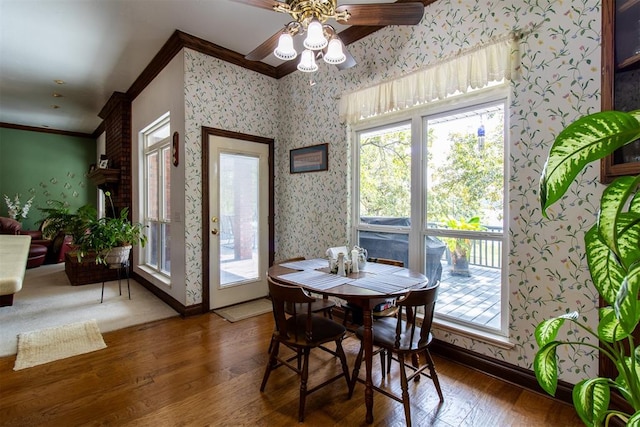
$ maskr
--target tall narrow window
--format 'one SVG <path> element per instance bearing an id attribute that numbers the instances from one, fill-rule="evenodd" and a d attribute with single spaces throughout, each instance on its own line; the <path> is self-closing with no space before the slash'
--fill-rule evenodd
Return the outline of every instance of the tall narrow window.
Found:
<path id="1" fill-rule="evenodd" d="M 441 267 L 439 297 L 435 316 L 458 323 L 470 323 L 482 329 L 501 330 L 502 265 L 505 234 L 503 226 L 504 216 L 504 101 L 448 112 L 423 118 L 426 132 L 426 191 L 425 210 L 426 226 L 424 234 L 426 252 L 425 267 L 428 273 Z"/>
<path id="2" fill-rule="evenodd" d="M 144 220 L 148 237 L 148 241 L 144 254 L 143 261 L 146 266 L 166 276 L 170 276 L 171 267 L 170 262 L 170 182 L 171 160 L 169 116 L 157 123 L 143 132 L 144 144 Z"/>

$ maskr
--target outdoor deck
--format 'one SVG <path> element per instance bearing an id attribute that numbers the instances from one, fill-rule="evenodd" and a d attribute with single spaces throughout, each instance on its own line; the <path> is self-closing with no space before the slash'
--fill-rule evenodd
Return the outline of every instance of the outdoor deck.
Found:
<path id="1" fill-rule="evenodd" d="M 498 329 L 500 324 L 501 295 L 500 269 L 470 265 L 470 276 L 451 275 L 447 265 L 443 262 L 443 269 L 436 307 L 437 315 L 470 322 L 490 328 Z"/>
<path id="2" fill-rule="evenodd" d="M 500 274 L 500 269 L 473 265 L 469 266 L 470 276 L 452 275 L 446 261 L 442 260 L 443 268 L 436 307 L 436 315 L 451 319 L 456 319 L 495 329 L 500 329 L 500 311 L 501 307 L 500 296 L 501 289 Z M 254 263 L 250 260 L 242 261 L 228 261 L 224 263 L 224 268 L 221 272 L 222 283 L 228 283 L 256 276 Z"/>

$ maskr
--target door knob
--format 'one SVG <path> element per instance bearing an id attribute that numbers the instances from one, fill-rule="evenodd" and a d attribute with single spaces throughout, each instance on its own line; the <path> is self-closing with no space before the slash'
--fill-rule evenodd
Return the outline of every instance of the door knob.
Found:
<path id="1" fill-rule="evenodd" d="M 211 220 L 213 223 L 217 223 L 218 222 L 218 218 L 214 216 L 214 218 L 213 216 Z"/>
<path id="2" fill-rule="evenodd" d="M 217 235 L 218 233 L 218 229 L 214 229 L 210 232 L 214 235 Z"/>

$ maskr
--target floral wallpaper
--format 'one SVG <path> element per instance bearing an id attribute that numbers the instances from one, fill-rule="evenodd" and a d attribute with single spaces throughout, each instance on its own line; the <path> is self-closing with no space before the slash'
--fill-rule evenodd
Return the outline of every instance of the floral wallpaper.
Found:
<path id="1" fill-rule="evenodd" d="M 510 84 L 509 205 L 509 337 L 514 346 L 508 349 L 446 331 L 435 331 L 439 339 L 531 370 L 536 347 L 533 331 L 541 319 L 578 309 L 588 324 L 597 325 L 597 295 L 590 283 L 583 247 L 583 234 L 595 220 L 595 211 L 602 188 L 598 183 L 598 165 L 593 164 L 570 190 L 567 196 L 549 211 L 550 219 L 543 219 L 538 202 L 538 180 L 548 148 L 561 129 L 580 116 L 600 110 L 600 2 L 593 0 L 566 1 L 558 0 L 440 0 L 426 8 L 425 16 L 418 26 L 385 28 L 348 47 L 359 65 L 343 72 L 323 63 L 313 76 L 297 72 L 277 81 L 186 49 L 185 55 L 186 141 L 186 180 L 187 304 L 201 301 L 200 170 L 200 125 L 205 125 L 276 138 L 276 260 L 295 255 L 316 256 L 330 246 L 347 244 L 350 213 L 350 143 L 347 130 L 338 120 L 338 101 L 342 94 L 401 75 L 514 30 L 524 32 L 519 44 L 521 58 L 520 77 Z M 329 143 L 329 171 L 289 175 L 289 149 L 321 143 Z M 574 382 L 597 373 L 597 355 L 593 351 L 561 353 L 561 379 Z M 309 229 L 322 231 L 310 234 Z"/>
<path id="2" fill-rule="evenodd" d="M 201 130 L 202 126 L 222 129 L 275 139 L 277 131 L 276 114 L 277 82 L 273 79 L 249 70 L 236 66 L 189 49 L 184 49 L 185 75 L 185 191 L 186 293 L 186 306 L 202 302 L 202 261 L 201 210 L 202 190 L 201 186 L 202 172 L 201 164 L 202 158 Z"/>
<path id="3" fill-rule="evenodd" d="M 543 319 L 572 310 L 579 310 L 590 325 L 597 325 L 597 294 L 589 284 L 590 280 L 582 248 L 584 231 L 594 222 L 599 193 L 598 165 L 592 165 L 565 199 L 552 208 L 549 221 L 541 217 L 537 195 L 538 180 L 546 154 L 555 136 L 561 129 L 579 116 L 599 110 L 600 72 L 600 1 L 509 1 L 440 0 L 426 8 L 425 16 L 419 26 L 386 28 L 349 46 L 350 52 L 359 63 L 356 67 L 342 72 L 325 65 L 314 75 L 315 85 L 311 86 L 306 75 L 295 73 L 279 81 L 281 117 L 276 153 L 278 175 L 277 214 L 288 221 L 278 223 L 276 229 L 283 258 L 296 254 L 311 256 L 323 252 L 326 247 L 343 243 L 348 234 L 350 177 L 348 132 L 338 122 L 337 100 L 342 94 L 399 76 L 514 30 L 524 32 L 519 44 L 521 58 L 520 77 L 511 83 L 509 167 L 509 231 L 510 235 L 509 292 L 509 338 L 515 347 L 507 349 L 442 330 L 435 333 L 439 339 L 531 370 L 537 346 L 533 334 L 536 325 Z M 323 142 L 329 142 L 329 171 L 315 174 L 290 175 L 286 174 L 289 148 Z M 561 378 L 572 383 L 597 372 L 597 354 L 561 352 Z M 306 238 L 311 227 L 324 233 Z M 287 108 L 295 103 L 306 108 Z"/>

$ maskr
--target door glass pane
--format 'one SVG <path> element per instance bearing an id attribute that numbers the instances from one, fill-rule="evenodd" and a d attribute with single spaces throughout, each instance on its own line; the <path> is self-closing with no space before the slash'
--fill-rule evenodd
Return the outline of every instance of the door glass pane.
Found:
<path id="1" fill-rule="evenodd" d="M 222 287 L 239 283 L 246 280 L 252 280 L 259 277 L 259 267 L 257 233 L 257 219 L 259 215 L 259 189 L 258 184 L 259 158 L 239 154 L 223 153 L 220 156 L 220 177 L 219 181 L 220 209 L 219 227 L 220 237 L 220 282 Z"/>
<path id="2" fill-rule="evenodd" d="M 407 225 L 410 216 L 411 190 L 411 127 L 409 122 L 362 132 L 358 134 L 360 160 L 359 175 L 359 205 L 361 221 L 365 223 L 376 221 L 378 225 Z M 393 218 L 401 218 L 403 224 L 394 224 Z M 381 219 L 388 219 L 393 223 L 380 222 Z"/>

